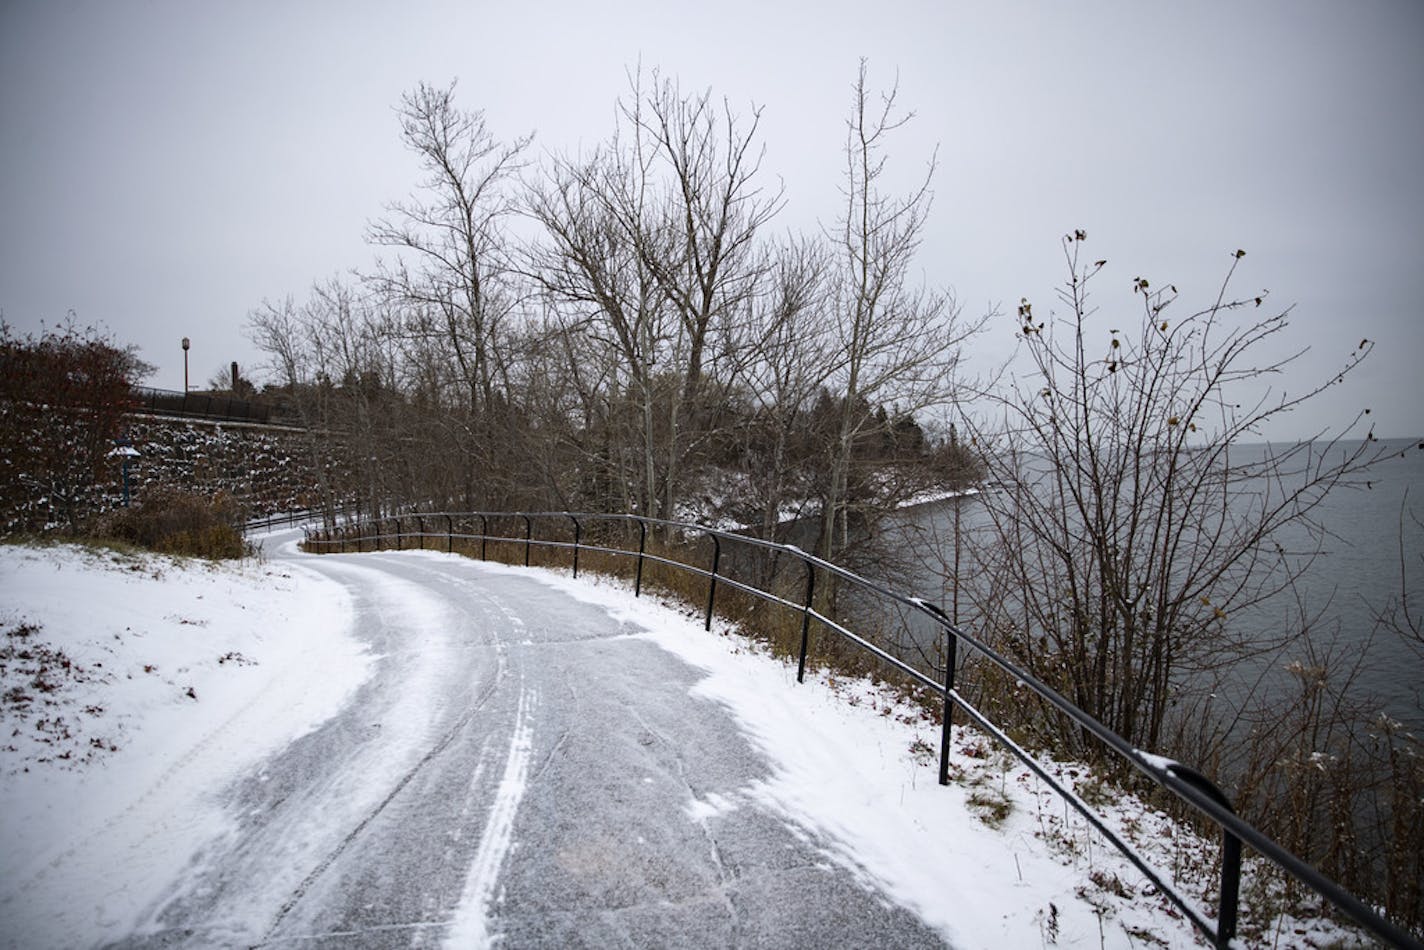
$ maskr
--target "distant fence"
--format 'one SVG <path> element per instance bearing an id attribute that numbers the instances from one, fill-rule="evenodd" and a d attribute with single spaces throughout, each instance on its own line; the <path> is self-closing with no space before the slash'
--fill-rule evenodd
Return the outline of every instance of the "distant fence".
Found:
<path id="1" fill-rule="evenodd" d="M 252 533 L 317 524 L 338 525 L 345 523 L 359 514 L 359 509 L 355 504 L 342 507 L 332 508 L 311 508 L 272 514 L 247 520 L 244 525 L 244 532 Z"/>
<path id="2" fill-rule="evenodd" d="M 207 418 L 211 419 L 269 424 L 294 424 L 285 413 L 269 404 L 209 393 L 187 393 L 142 387 L 134 387 L 133 392 L 138 410 L 158 415 Z"/>
<path id="3" fill-rule="evenodd" d="M 453 552 L 456 541 L 479 545 L 481 559 L 487 558 L 489 543 L 521 546 L 526 567 L 534 547 L 568 550 L 577 577 L 581 552 L 595 552 L 633 561 L 635 597 L 641 594 L 645 563 L 654 562 L 707 580 L 705 624 L 710 630 L 719 585 L 800 613 L 801 633 L 797 680 L 803 682 L 811 627 L 814 622 L 943 698 L 939 782 L 948 785 L 951 722 L 956 708 L 1007 749 L 1061 797 L 1122 854 L 1217 947 L 1229 947 L 1237 933 L 1242 843 L 1339 908 L 1340 912 L 1389 947 L 1424 948 L 1411 934 L 1384 918 L 1348 891 L 1238 817 L 1225 794 L 1194 768 L 1136 748 L 1027 671 L 953 624 L 940 608 L 922 599 L 903 594 L 795 547 L 697 525 L 632 515 L 559 512 L 418 512 L 307 529 L 307 549 L 331 553 L 433 545 Z M 1102 821 L 1099 814 L 955 689 L 961 647 L 974 650 L 1096 738 L 1138 772 L 1171 793 L 1221 830 L 1223 845 L 1216 920 L 1214 924 Z M 866 596 L 917 614 L 938 628 L 944 639 L 941 665 L 928 673 L 867 640 L 816 607 L 817 580 L 847 583 Z M 792 559 L 804 568 L 804 590 L 797 600 L 725 574 L 723 555 L 735 547 Z M 710 541 L 707 565 L 688 563 L 648 550 L 649 528 Z"/>

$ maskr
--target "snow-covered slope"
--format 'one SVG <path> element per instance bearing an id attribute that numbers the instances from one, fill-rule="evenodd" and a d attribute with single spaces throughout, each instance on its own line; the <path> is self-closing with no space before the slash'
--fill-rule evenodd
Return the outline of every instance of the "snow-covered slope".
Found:
<path id="1" fill-rule="evenodd" d="M 119 937 L 204 842 L 227 832 L 230 824 L 214 796 L 235 776 L 331 716 L 366 675 L 370 659 L 348 634 L 349 608 L 341 586 L 312 574 L 251 561 L 238 567 L 56 544 L 40 548 L 0 546 L 0 834 L 0 922 L 17 902 L 54 901 L 48 913 L 88 921 L 87 937 L 97 941 Z"/>

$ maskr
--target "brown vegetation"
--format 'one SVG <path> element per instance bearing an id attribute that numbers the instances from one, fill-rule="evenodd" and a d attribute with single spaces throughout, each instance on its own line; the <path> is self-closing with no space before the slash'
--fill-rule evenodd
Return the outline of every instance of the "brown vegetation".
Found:
<path id="1" fill-rule="evenodd" d="M 239 558 L 251 554 L 242 534 L 242 512 L 234 499 L 229 495 L 204 496 L 173 490 L 151 492 L 140 505 L 115 510 L 97 525 L 96 532 L 98 536 L 128 543 L 155 552 L 213 559 Z"/>
<path id="2" fill-rule="evenodd" d="M 117 346 L 92 328 L 78 328 L 71 324 L 34 336 L 16 337 L 7 325 L 0 324 L 0 491 L 19 531 L 36 532 L 63 530 L 75 535 L 94 512 L 103 510 L 103 488 L 112 482 L 104 470 L 116 467 L 111 454 L 123 430 L 124 417 L 133 404 L 131 385 L 150 369 L 136 358 L 132 349 Z"/>

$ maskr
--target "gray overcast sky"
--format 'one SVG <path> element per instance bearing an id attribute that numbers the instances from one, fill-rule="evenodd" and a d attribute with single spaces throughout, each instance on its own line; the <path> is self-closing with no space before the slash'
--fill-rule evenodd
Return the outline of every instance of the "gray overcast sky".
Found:
<path id="1" fill-rule="evenodd" d="M 1213 294 L 1235 248 L 1247 249 L 1235 286 L 1244 294 L 1268 287 L 1277 306 L 1296 303 L 1291 343 L 1312 351 L 1280 385 L 1290 390 L 1328 374 L 1364 336 L 1381 343 L 1356 380 L 1269 436 L 1304 436 L 1371 406 L 1379 435 L 1424 435 L 1424 185 L 1424 5 L 1414 0 L 1346 2 L 802 3 L 278 2 L 0 0 L 0 311 L 23 333 L 75 311 L 81 323 L 101 323 L 158 368 L 151 385 L 182 388 L 181 336 L 191 336 L 194 386 L 234 359 L 247 367 L 259 359 L 243 333 L 247 313 L 265 298 L 303 297 L 313 281 L 373 262 L 364 226 L 412 188 L 419 172 L 398 141 L 394 103 L 418 82 L 458 80 L 460 105 L 484 110 L 496 135 L 536 131 L 538 148 L 564 152 L 606 137 L 628 68 L 639 62 L 738 102 L 764 105 L 765 169 L 784 178 L 789 205 L 777 225 L 801 230 L 835 217 L 843 124 L 858 57 L 869 57 L 872 83 L 900 81 L 901 101 L 918 115 L 891 148 L 907 180 L 940 144 L 936 205 L 920 264 L 930 282 L 953 285 L 968 314 L 998 303 L 1007 314 L 979 348 L 986 361 L 1010 351 L 1014 305 L 1026 295 L 1042 313 L 1064 275 L 1059 236 L 1076 227 L 1088 231 L 1090 254 L 1110 260 L 1096 298 L 1106 313 L 1132 314 L 1131 279 L 1177 284 L 1190 304 Z"/>

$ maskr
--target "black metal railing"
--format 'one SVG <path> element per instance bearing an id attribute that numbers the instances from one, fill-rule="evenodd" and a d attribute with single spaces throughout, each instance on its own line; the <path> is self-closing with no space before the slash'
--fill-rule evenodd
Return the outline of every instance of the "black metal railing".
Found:
<path id="1" fill-rule="evenodd" d="M 336 507 L 300 508 L 294 511 L 282 511 L 278 513 L 248 518 L 241 526 L 245 534 L 251 534 L 257 531 L 270 531 L 274 528 L 285 528 L 306 527 L 318 524 L 330 527 L 348 523 L 360 517 L 360 507 L 355 504 Z"/>
<path id="2" fill-rule="evenodd" d="M 305 525 L 320 519 L 320 515 L 307 510 L 275 514 L 249 519 L 243 525 L 244 533 L 260 532 L 280 528 L 287 528 Z"/>
<path id="3" fill-rule="evenodd" d="M 1205 776 L 1187 765 L 1136 748 L 1046 684 L 953 623 L 941 608 L 923 599 L 910 596 L 789 545 L 702 526 L 634 515 L 560 512 L 413 512 L 307 530 L 306 549 L 328 553 L 374 550 L 393 544 L 399 550 L 408 539 L 423 548 L 433 539 L 451 553 L 457 543 L 479 542 L 481 559 L 488 559 L 489 542 L 522 546 L 524 565 L 529 566 L 534 547 L 570 550 L 576 577 L 580 552 L 596 552 L 635 560 L 634 596 L 642 594 L 644 565 L 651 561 L 708 580 L 704 625 L 711 628 L 719 585 L 798 612 L 801 618 L 797 680 L 804 681 L 812 621 L 943 698 L 939 783 L 948 785 L 951 730 L 955 708 L 1008 750 L 1061 797 L 1130 862 L 1217 947 L 1227 947 L 1236 936 L 1243 844 L 1333 904 L 1342 914 L 1388 946 L 1424 949 L 1417 939 L 1236 815 L 1227 796 Z M 1165 789 L 1218 828 L 1222 837 L 1222 857 L 1215 924 L 1177 891 L 1071 789 L 1057 778 L 956 689 L 956 672 L 963 662 L 962 646 L 975 651 L 1068 718 L 1151 781 Z M 816 606 L 817 576 L 836 581 L 925 617 L 941 631 L 944 638 L 941 666 L 927 672 L 862 637 Z M 722 572 L 724 543 L 789 557 L 805 567 L 804 595 L 795 600 Z M 712 548 L 707 566 L 689 563 L 647 549 L 650 527 L 669 536 L 709 538 Z M 591 544 L 584 534 L 587 525 L 618 524 L 637 530 L 637 548 L 612 546 L 607 533 Z M 562 524 L 560 537 L 535 536 L 534 522 Z M 490 534 L 490 522 L 514 524 L 522 533 Z"/>
<path id="4" fill-rule="evenodd" d="M 271 405 L 221 394 L 172 391 L 134 386 L 133 391 L 137 411 L 169 416 L 206 418 L 219 420 L 260 423 L 288 422 L 275 413 Z"/>

